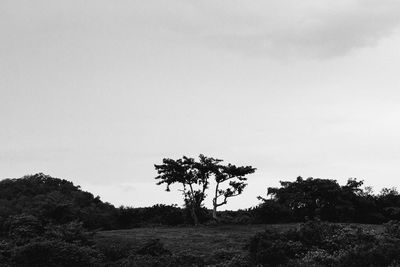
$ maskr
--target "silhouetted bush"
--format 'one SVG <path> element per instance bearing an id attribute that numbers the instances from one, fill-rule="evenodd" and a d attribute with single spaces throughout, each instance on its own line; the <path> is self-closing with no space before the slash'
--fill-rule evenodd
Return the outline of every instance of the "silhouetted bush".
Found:
<path id="1" fill-rule="evenodd" d="M 249 253 L 251 261 L 255 265 L 260 264 L 263 266 L 275 266 L 279 265 L 284 266 L 388 266 L 400 261 L 400 239 L 393 233 L 397 233 L 398 225 L 394 223 L 387 225 L 386 234 L 378 235 L 374 232 L 367 231 L 357 226 L 347 227 L 314 221 L 310 221 L 303 224 L 297 229 L 278 234 L 279 233 L 267 231 L 260 233 L 253 237 L 249 245 Z"/>
<path id="2" fill-rule="evenodd" d="M 360 223 L 379 224 L 393 220 L 400 220 L 400 196 L 395 188 L 387 189 L 383 189 L 380 195 L 372 195 L 370 188 L 367 187 L 362 190 L 363 181 L 358 181 L 350 178 L 344 186 L 339 185 L 336 180 L 315 178 L 310 177 L 306 179 L 299 177 L 294 181 L 281 181 L 281 186 L 274 188 L 270 187 L 267 194 L 273 198 L 269 199 L 259 197 L 262 201 L 261 205 L 251 209 L 256 223 L 299 222 L 303 222 L 308 219 L 320 219 L 324 221 L 337 222 L 353 222 Z"/>
<path id="3" fill-rule="evenodd" d="M 4 226 L 8 231 L 0 245 L 0 262 L 7 266 L 94 266 L 102 260 L 101 254 L 92 248 L 93 240 L 93 233 L 86 230 L 81 222 L 72 222 L 62 225 L 56 225 L 49 223 L 45 225 L 33 215 L 22 214 L 9 217 Z"/>
<path id="4" fill-rule="evenodd" d="M 290 240 L 287 235 L 283 235 L 279 233 L 271 231 L 265 231 L 265 232 L 257 234 L 251 239 L 249 247 L 250 256 L 253 261 L 258 264 L 262 264 L 265 266 L 275 266 L 279 265 L 286 264 L 292 259 L 297 257 L 306 251 L 305 247 L 302 243 L 297 240 Z"/>
<path id="5" fill-rule="evenodd" d="M 17 243 L 23 243 L 28 241 L 31 239 L 36 238 L 44 233 L 44 228 L 42 224 L 37 217 L 27 214 L 22 214 L 16 215 L 11 216 L 6 220 L 5 225 L 5 229 L 8 233 L 7 232 L 8 237 L 12 239 Z"/>
<path id="6" fill-rule="evenodd" d="M 400 238 L 400 222 L 392 220 L 385 224 L 384 225 L 384 229 L 386 234 L 392 237 L 399 238 Z"/>
<path id="7" fill-rule="evenodd" d="M 96 251 L 88 247 L 84 247 L 66 242 L 53 240 L 45 240 L 41 241 L 34 241 L 22 246 L 15 247 L 11 252 L 11 259 L 10 261 L 12 265 L 21 266 L 74 266 L 95 266 L 101 262 L 100 254 Z"/>
<path id="8" fill-rule="evenodd" d="M 151 207 L 142 208 L 122 207 L 118 208 L 118 214 L 116 220 L 116 224 L 117 228 L 122 229 L 127 229 L 135 227 L 139 227 L 153 225 L 165 225 L 174 226 L 187 223 L 185 216 L 185 211 L 175 205 L 168 205 L 158 204 Z"/>
<path id="9" fill-rule="evenodd" d="M 93 240 L 94 232 L 89 231 L 83 227 L 83 223 L 75 221 L 62 225 L 47 225 L 46 230 L 44 234 L 44 238 L 49 239 L 61 240 L 68 243 L 72 243 L 81 245 L 85 246 L 89 246 L 94 244 Z"/>
<path id="10" fill-rule="evenodd" d="M 118 239 L 114 240 L 106 239 L 101 239 L 96 241 L 96 243 L 95 247 L 104 257 L 105 262 L 115 262 L 122 259 L 126 258 L 136 253 L 136 250 L 131 242 L 125 239 Z"/>
<path id="11" fill-rule="evenodd" d="M 171 253 L 169 250 L 165 249 L 164 244 L 159 241 L 161 240 L 157 239 L 153 239 L 155 240 L 151 240 L 136 252 L 137 254 L 142 255 L 160 256 L 163 255 L 170 255 Z"/>
<path id="12" fill-rule="evenodd" d="M 295 221 L 291 216 L 290 209 L 274 200 L 264 200 L 263 203 L 259 204 L 257 207 L 250 209 L 252 215 L 255 223 L 280 223 L 284 222 Z"/>

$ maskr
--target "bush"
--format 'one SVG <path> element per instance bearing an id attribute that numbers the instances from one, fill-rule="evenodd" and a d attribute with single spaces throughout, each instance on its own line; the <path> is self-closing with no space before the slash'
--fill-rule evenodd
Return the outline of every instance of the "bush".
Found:
<path id="1" fill-rule="evenodd" d="M 9 266 L 8 262 L 9 262 L 10 257 L 10 253 L 11 247 L 12 247 L 10 243 L 3 240 L 0 240 L 0 266 Z"/>
<path id="2" fill-rule="evenodd" d="M 95 248 L 104 256 L 104 260 L 107 262 L 113 262 L 126 258 L 135 253 L 135 251 L 132 243 L 126 240 L 114 240 L 104 239 L 96 242 Z"/>
<path id="3" fill-rule="evenodd" d="M 63 225 L 58 225 L 48 224 L 44 226 L 35 216 L 31 215 L 22 214 L 14 216 L 7 219 L 6 226 L 8 233 L 5 240 L 0 243 L 0 262 L 8 266 L 92 266 L 98 263 L 101 258 L 99 253 L 90 247 L 93 243 L 93 233 L 87 231 L 80 222 L 73 222 Z"/>
<path id="4" fill-rule="evenodd" d="M 392 220 L 385 224 L 384 223 L 384 227 L 385 233 L 393 237 L 400 238 L 400 222 Z"/>
<path id="5" fill-rule="evenodd" d="M 394 262 L 398 261 L 400 258 L 400 241 L 389 240 L 385 239 L 387 240 L 378 241 L 375 243 L 364 244 L 355 246 L 346 252 L 339 258 L 340 266 L 355 266 L 388 266 Z"/>
<path id="6" fill-rule="evenodd" d="M 331 266 L 337 266 L 339 265 L 338 261 L 336 257 L 330 254 L 325 250 L 321 249 L 315 249 L 307 252 L 302 259 L 299 260 L 295 265 L 307 267 Z"/>
<path id="7" fill-rule="evenodd" d="M 89 231 L 83 227 L 83 222 L 74 221 L 63 225 L 46 225 L 45 238 L 50 239 L 55 239 L 64 241 L 68 243 L 72 243 L 81 245 L 85 246 L 86 245 L 93 245 L 93 237 L 94 233 Z"/>
<path id="8" fill-rule="evenodd" d="M 38 218 L 32 215 L 24 214 L 10 216 L 6 222 L 6 227 L 8 230 L 8 236 L 18 243 L 23 243 L 29 240 L 37 237 L 43 234 L 44 229 L 41 223 Z"/>
<path id="9" fill-rule="evenodd" d="M 149 255 L 133 255 L 123 260 L 118 262 L 115 266 L 122 266 L 143 267 L 175 267 L 180 266 L 191 267 L 206 266 L 204 259 L 201 257 L 188 254 L 172 254 L 170 255 L 153 256 Z"/>
<path id="10" fill-rule="evenodd" d="M 163 243 L 158 239 L 154 239 L 147 242 L 147 244 L 146 244 L 136 252 L 137 254 L 142 255 L 158 256 L 165 255 L 170 255 L 171 253 L 170 251 L 165 248 Z"/>
<path id="11" fill-rule="evenodd" d="M 250 209 L 250 211 L 256 223 L 271 223 L 286 222 L 293 221 L 295 220 L 289 218 L 291 218 L 291 213 L 289 209 L 285 206 L 273 200 L 263 200 L 265 201 L 257 206 L 257 207 Z"/>
<path id="12" fill-rule="evenodd" d="M 100 263 L 100 254 L 96 251 L 88 247 L 84 247 L 73 244 L 60 241 L 42 241 L 32 242 L 25 245 L 14 248 L 11 253 L 11 263 L 16 266 L 69 266 L 74 266 L 78 267 L 95 266 Z"/>
<path id="13" fill-rule="evenodd" d="M 252 238 L 249 247 L 249 254 L 252 264 L 266 266 L 275 266 L 279 265 L 286 266 L 387 266 L 397 264 L 400 260 L 400 251 L 399 224 L 395 222 L 386 225 L 386 230 L 385 234 L 379 236 L 375 233 L 364 230 L 360 227 L 348 227 L 315 221 L 310 221 L 303 224 L 297 229 L 288 231 L 280 234 L 268 231 L 258 234 Z"/>
<path id="14" fill-rule="evenodd" d="M 290 259 L 296 258 L 303 254 L 306 250 L 304 246 L 301 242 L 294 240 L 290 240 L 287 234 L 281 234 L 274 232 L 266 230 L 265 232 L 257 234 L 252 238 L 250 242 L 249 247 L 250 256 L 253 261 L 258 264 L 263 264 L 263 266 L 275 266 L 284 264 L 288 263 Z"/>
<path id="15" fill-rule="evenodd" d="M 118 208 L 117 223 L 117 227 L 120 229 L 126 229 L 136 227 L 154 225 L 167 225 L 174 226 L 186 223 L 185 222 L 185 212 L 183 209 L 179 208 L 174 205 L 168 205 L 158 204 L 151 207 L 142 208 L 122 207 Z"/>

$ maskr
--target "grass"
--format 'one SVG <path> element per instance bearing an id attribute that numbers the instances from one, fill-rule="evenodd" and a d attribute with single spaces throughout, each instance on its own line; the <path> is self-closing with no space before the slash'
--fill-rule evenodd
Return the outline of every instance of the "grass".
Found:
<path id="1" fill-rule="evenodd" d="M 158 239 L 165 244 L 165 248 L 175 253 L 194 253 L 200 256 L 205 256 L 210 255 L 220 250 L 243 253 L 245 252 L 244 247 L 252 236 L 258 232 L 260 232 L 267 228 L 274 229 L 278 231 L 282 231 L 297 226 L 294 224 L 285 224 L 283 225 L 232 225 L 210 226 L 188 227 L 158 227 L 138 228 L 126 230 L 102 231 L 97 234 L 96 239 L 103 242 L 113 242 L 130 243 L 133 248 L 139 248 L 145 244 L 148 240 L 154 239 Z"/>
<path id="2" fill-rule="evenodd" d="M 266 229 L 274 230 L 280 232 L 285 231 L 291 228 L 298 227 L 298 224 L 273 224 L 271 225 L 232 225 L 210 226 L 188 227 L 156 227 L 138 228 L 126 230 L 103 231 L 96 234 L 96 241 L 103 243 L 113 243 L 128 244 L 133 249 L 137 249 L 143 246 L 147 242 L 152 239 L 159 239 L 165 246 L 165 248 L 175 253 L 183 253 L 194 254 L 202 257 L 206 257 L 221 252 L 236 254 L 238 253 L 244 255 L 246 251 L 245 247 L 248 243 L 249 239 L 258 232 L 262 232 Z M 370 230 L 381 231 L 381 227 L 376 225 L 362 225 L 363 228 Z"/>
<path id="3" fill-rule="evenodd" d="M 157 227 L 136 228 L 127 230 L 104 231 L 97 233 L 96 238 L 97 243 L 107 246 L 124 247 L 134 251 L 142 247 L 150 240 L 154 239 L 158 239 L 164 244 L 167 249 L 175 254 L 188 255 L 195 255 L 212 263 L 212 259 L 228 260 L 233 257 L 240 255 L 245 256 L 247 252 L 246 246 L 254 235 L 267 229 L 280 232 L 283 232 L 293 228 L 299 227 L 299 224 L 271 224 L 267 225 L 230 225 L 187 227 L 165 227 L 161 226 Z M 366 230 L 373 231 L 377 233 L 383 231 L 383 227 L 379 225 L 364 225 L 357 224 Z"/>

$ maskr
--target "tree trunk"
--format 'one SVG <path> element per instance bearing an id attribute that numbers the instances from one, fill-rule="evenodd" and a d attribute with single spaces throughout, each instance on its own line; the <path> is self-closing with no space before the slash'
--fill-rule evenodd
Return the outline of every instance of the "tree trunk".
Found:
<path id="1" fill-rule="evenodd" d="M 217 222 L 219 222 L 219 219 L 217 215 L 217 206 L 218 208 L 217 202 L 218 196 L 219 182 L 217 182 L 215 190 L 215 195 L 213 199 L 213 215 L 212 213 L 213 219 Z"/>
<path id="2" fill-rule="evenodd" d="M 197 226 L 198 226 L 199 222 L 195 209 L 194 205 L 192 205 L 191 212 L 192 218 L 194 222 L 194 225 Z"/>
<path id="3" fill-rule="evenodd" d="M 212 215 L 214 220 L 218 222 L 219 220 L 218 216 L 217 215 L 217 207 L 214 203 L 213 207 L 213 211 Z"/>

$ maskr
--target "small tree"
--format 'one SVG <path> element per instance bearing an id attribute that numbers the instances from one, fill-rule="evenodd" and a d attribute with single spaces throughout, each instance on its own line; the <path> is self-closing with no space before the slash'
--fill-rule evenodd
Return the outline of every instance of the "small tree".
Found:
<path id="1" fill-rule="evenodd" d="M 225 166 L 220 164 L 213 167 L 214 171 L 216 185 L 213 200 L 213 219 L 218 220 L 217 212 L 217 208 L 222 205 L 227 204 L 227 199 L 233 197 L 240 195 L 244 189 L 248 185 L 244 182 L 247 181 L 246 175 L 254 173 L 256 169 L 250 166 L 242 166 L 238 167 L 234 165 L 229 164 Z M 228 187 L 224 189 L 220 187 L 227 181 L 229 181 Z M 223 199 L 219 203 L 219 198 Z"/>
<path id="2" fill-rule="evenodd" d="M 183 156 L 183 158 L 178 160 L 168 159 L 163 159 L 163 164 L 159 165 L 154 165 L 159 175 L 155 179 L 161 180 L 156 185 L 167 184 L 166 190 L 170 192 L 170 184 L 179 183 L 182 185 L 182 192 L 184 196 L 186 206 L 190 209 L 194 224 L 197 225 L 199 221 L 197 212 L 201 207 L 207 193 L 205 193 L 209 186 L 209 178 L 213 176 L 216 182 L 215 194 L 213 200 L 213 218 L 217 220 L 217 208 L 222 205 L 226 204 L 228 198 L 240 195 L 245 187 L 246 175 L 254 172 L 256 170 L 250 166 L 243 167 L 239 167 L 229 164 L 225 166 L 221 164 L 222 160 L 200 155 L 199 161 Z M 227 188 L 222 189 L 222 184 L 229 180 L 229 184 Z M 224 199 L 220 202 L 217 201 L 222 197 Z"/>
<path id="3" fill-rule="evenodd" d="M 196 162 L 193 158 L 184 157 L 181 159 L 175 160 L 167 158 L 163 159 L 163 164 L 159 165 L 154 165 L 159 175 L 155 179 L 161 180 L 156 184 L 159 185 L 165 183 L 167 186 L 166 191 L 170 191 L 170 184 L 179 183 L 183 186 L 181 190 L 184 196 L 186 206 L 190 209 L 192 218 L 196 226 L 199 221 L 196 211 L 200 209 L 205 198 L 205 192 L 209 185 L 209 172 L 206 167 L 206 163 L 213 159 L 200 155 L 200 161 Z"/>

